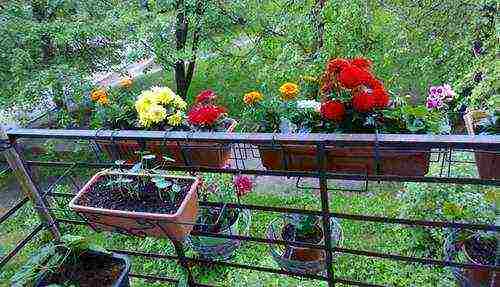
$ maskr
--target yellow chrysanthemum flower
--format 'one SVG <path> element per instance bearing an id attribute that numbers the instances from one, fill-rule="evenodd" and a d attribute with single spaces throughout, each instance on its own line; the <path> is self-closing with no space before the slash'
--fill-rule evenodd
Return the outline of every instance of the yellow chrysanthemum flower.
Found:
<path id="1" fill-rule="evenodd" d="M 151 105 L 155 104 L 155 94 L 150 91 L 143 91 L 137 100 L 135 104 L 136 111 L 139 113 L 144 113 L 148 110 L 150 109 Z"/>
<path id="2" fill-rule="evenodd" d="M 283 100 L 292 100 L 297 96 L 299 92 L 299 88 L 297 84 L 291 83 L 284 83 L 280 88 L 281 96 Z"/>
<path id="3" fill-rule="evenodd" d="M 173 105 L 179 109 L 184 110 L 187 108 L 187 104 L 180 96 L 176 95 L 173 101 Z"/>
<path id="4" fill-rule="evenodd" d="M 141 120 L 146 123 L 146 127 L 153 123 L 159 123 L 165 119 L 167 115 L 166 109 L 160 105 L 154 104 L 149 107 L 149 109 L 139 115 L 140 119 L 140 123 L 142 121 Z"/>
<path id="5" fill-rule="evenodd" d="M 156 95 L 154 97 L 157 103 L 159 103 L 167 105 L 169 104 L 175 99 L 176 95 L 172 90 L 167 87 L 154 87 L 150 90 Z"/>
<path id="6" fill-rule="evenodd" d="M 263 100 L 263 96 L 260 92 L 256 91 L 253 91 L 245 94 L 243 99 L 246 105 L 253 105 Z"/>
<path id="7" fill-rule="evenodd" d="M 176 113 L 172 115 L 167 118 L 168 122 L 169 125 L 174 126 L 179 126 L 183 121 L 183 116 L 182 112 L 178 111 Z"/>

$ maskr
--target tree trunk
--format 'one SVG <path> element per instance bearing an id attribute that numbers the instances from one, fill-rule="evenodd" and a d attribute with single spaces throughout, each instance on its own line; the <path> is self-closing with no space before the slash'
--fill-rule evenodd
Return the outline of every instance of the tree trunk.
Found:
<path id="1" fill-rule="evenodd" d="M 317 57 L 324 45 L 324 36 L 325 24 L 324 19 L 322 15 L 326 2 L 326 0 L 316 0 L 313 8 L 311 13 L 312 21 L 314 22 L 314 26 L 316 31 L 316 39 L 311 50 L 313 57 Z"/>
<path id="2" fill-rule="evenodd" d="M 186 46 L 187 36 L 189 27 L 188 26 L 188 21 L 186 15 L 185 5 L 184 0 L 178 0 L 176 6 L 177 12 L 176 33 L 175 31 L 176 39 L 176 49 L 179 53 L 184 50 Z M 185 62 L 183 58 L 178 58 L 174 65 L 174 69 L 176 85 L 176 91 L 178 95 L 185 99 L 186 99 L 188 86 L 187 87 L 186 75 Z"/>

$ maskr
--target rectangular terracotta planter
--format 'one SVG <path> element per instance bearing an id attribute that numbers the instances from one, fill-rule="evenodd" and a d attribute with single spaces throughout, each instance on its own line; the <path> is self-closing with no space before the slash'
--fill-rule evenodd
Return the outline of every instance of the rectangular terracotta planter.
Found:
<path id="1" fill-rule="evenodd" d="M 134 212 L 119 210 L 113 210 L 81 205 L 80 201 L 85 194 L 92 191 L 92 186 L 105 176 L 115 174 L 122 174 L 130 176 L 139 176 L 138 174 L 130 173 L 121 173 L 106 171 L 102 171 L 93 176 L 87 184 L 77 193 L 76 197 L 72 199 L 69 205 L 70 209 L 81 215 L 93 229 L 100 231 L 108 231 L 144 237 L 147 236 L 164 238 L 167 237 L 174 240 L 183 240 L 190 232 L 196 219 L 198 208 L 198 200 L 197 189 L 200 183 L 199 178 L 184 176 L 163 176 L 164 178 L 181 179 L 188 179 L 193 180 L 190 188 L 176 213 L 172 214 L 165 214 L 141 212 Z"/>
<path id="2" fill-rule="evenodd" d="M 479 175 L 481 179 L 500 179 L 500 151 L 496 150 L 475 150 L 475 160 Z M 475 126 L 479 120 L 487 116 L 487 113 L 482 111 L 471 111 L 466 113 L 464 117 L 465 124 L 469 135 L 475 135 Z"/>
<path id="3" fill-rule="evenodd" d="M 175 161 L 168 164 L 179 166 L 194 166 L 216 168 L 220 168 L 228 164 L 231 156 L 231 147 L 227 144 L 219 144 L 211 142 L 202 142 L 172 141 L 154 141 L 146 143 L 146 150 L 155 155 L 158 161 L 163 160 L 163 156 L 168 156 Z M 100 148 L 110 157 L 115 159 L 119 156 L 121 160 L 125 160 L 130 163 L 139 161 L 139 156 L 136 152 L 141 150 L 140 144 L 135 141 L 124 141 L 114 144 L 110 141 L 96 141 Z M 234 119 L 227 129 L 226 132 L 233 132 L 238 123 Z"/>
<path id="4" fill-rule="evenodd" d="M 259 150 L 262 163 L 266 169 L 275 170 L 310 171 L 314 171 L 318 170 L 318 160 L 316 147 L 311 145 L 283 145 L 274 147 L 270 146 L 260 145 Z M 380 175 L 415 176 L 423 176 L 429 171 L 430 157 L 430 149 L 398 148 L 391 148 L 381 147 L 379 151 Z M 377 165 L 374 146 L 346 147 L 335 147 L 331 146 L 326 148 L 326 170 L 330 172 L 344 173 L 365 174 L 372 175 L 376 173 Z"/>

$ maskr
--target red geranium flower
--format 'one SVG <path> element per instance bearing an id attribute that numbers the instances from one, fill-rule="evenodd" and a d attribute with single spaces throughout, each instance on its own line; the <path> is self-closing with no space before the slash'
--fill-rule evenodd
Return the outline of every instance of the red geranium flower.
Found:
<path id="1" fill-rule="evenodd" d="M 388 93 L 382 88 L 378 88 L 374 90 L 373 90 L 372 94 L 374 99 L 374 107 L 377 108 L 386 108 L 389 104 L 390 99 Z"/>
<path id="2" fill-rule="evenodd" d="M 330 73 L 338 73 L 344 68 L 350 65 L 349 61 L 345 60 L 347 59 L 338 58 L 338 59 L 330 59 L 327 65 L 327 71 Z"/>
<path id="3" fill-rule="evenodd" d="M 243 196 L 251 192 L 253 188 L 253 183 L 250 177 L 246 176 L 239 175 L 234 178 L 234 182 L 233 183 L 235 187 L 236 191 L 236 195 L 239 197 Z"/>
<path id="4" fill-rule="evenodd" d="M 362 92 L 358 93 L 353 96 L 352 103 L 355 110 L 359 112 L 368 112 L 372 111 L 375 105 L 374 96 L 365 91 Z"/>
<path id="5" fill-rule="evenodd" d="M 329 120 L 340 121 L 344 118 L 345 112 L 345 107 L 343 103 L 337 100 L 330 100 L 323 103 L 322 103 L 320 111 L 322 117 Z"/>
<path id="6" fill-rule="evenodd" d="M 207 103 L 209 103 L 213 101 L 217 98 L 217 96 L 215 92 L 209 89 L 208 89 L 199 93 L 196 98 L 196 104 Z"/>
<path id="7" fill-rule="evenodd" d="M 359 87 L 360 85 L 367 84 L 372 81 L 374 77 L 367 71 L 354 65 L 349 65 L 341 70 L 339 74 L 337 75 L 337 79 L 341 86 L 347 89 L 353 89 Z"/>
<path id="8" fill-rule="evenodd" d="M 368 59 L 360 57 L 359 57 L 351 60 L 351 64 L 360 68 L 367 70 L 371 69 L 372 65 L 372 61 Z"/>
<path id="9" fill-rule="evenodd" d="M 214 124 L 219 120 L 222 115 L 226 113 L 226 109 L 222 107 L 214 105 L 197 105 L 190 110 L 188 114 L 188 120 L 190 124 L 198 126 L 210 126 Z"/>

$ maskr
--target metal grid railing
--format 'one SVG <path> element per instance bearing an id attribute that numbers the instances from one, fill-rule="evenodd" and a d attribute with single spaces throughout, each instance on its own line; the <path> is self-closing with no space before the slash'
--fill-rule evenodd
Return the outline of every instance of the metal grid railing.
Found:
<path id="1" fill-rule="evenodd" d="M 72 198 L 73 194 L 54 192 L 53 188 L 64 178 L 72 180 L 76 189 L 80 186 L 72 179 L 76 170 L 98 169 L 116 167 L 115 159 L 127 160 L 132 156 L 129 149 L 119 145 L 134 143 L 133 147 L 155 153 L 164 152 L 161 148 L 173 143 L 180 155 L 175 164 L 167 164 L 162 167 L 166 170 L 211 173 L 242 174 L 266 176 L 294 177 L 298 180 L 310 178 L 318 180 L 319 184 L 315 189 L 319 190 L 321 210 L 306 210 L 293 208 L 200 201 L 200 207 L 225 207 L 259 212 L 312 215 L 320 217 L 325 240 L 323 244 L 317 244 L 265 238 L 251 235 L 233 235 L 205 232 L 192 232 L 191 236 L 201 236 L 253 242 L 263 244 L 304 247 L 322 250 L 325 255 L 326 271 L 318 274 L 303 273 L 280 269 L 202 258 L 186 257 L 183 244 L 176 245 L 177 256 L 128 250 L 111 250 L 117 252 L 135 256 L 178 261 L 189 270 L 192 263 L 208 263 L 216 265 L 298 277 L 328 282 L 328 286 L 334 286 L 338 283 L 356 286 L 383 286 L 334 276 L 334 254 L 346 254 L 452 268 L 462 286 L 470 286 L 459 270 L 474 268 L 499 271 L 499 267 L 456 262 L 451 255 L 443 260 L 415 257 L 334 246 L 331 241 L 332 219 L 400 225 L 411 227 L 439 228 L 453 230 L 463 229 L 499 232 L 499 226 L 458 222 L 442 222 L 331 212 L 329 194 L 337 189 L 329 187 L 329 180 L 353 180 L 367 182 L 421 182 L 451 184 L 466 184 L 490 186 L 500 186 L 500 178 L 453 177 L 449 172 L 456 161 L 452 156 L 454 150 L 473 150 L 500 151 L 500 136 L 440 136 L 418 135 L 330 135 L 320 134 L 296 135 L 168 132 L 130 131 L 51 130 L 14 129 L 7 132 L 12 142 L 22 139 L 55 139 L 84 141 L 95 156 L 93 161 L 51 160 L 29 159 L 24 163 L 29 167 L 61 169 L 62 173 L 43 195 L 49 204 L 49 210 L 56 213 L 59 209 L 50 205 L 50 198 Z M 418 153 L 429 161 L 438 162 L 441 166 L 439 176 L 411 175 L 384 171 L 384 156 L 392 152 L 396 153 L 404 150 L 403 154 Z M 362 148 L 363 155 L 360 160 L 372 162 L 369 166 L 355 167 L 354 171 L 329 165 L 328 161 L 339 158 L 331 155 L 333 150 Z M 274 169 L 255 165 L 263 155 L 259 147 L 280 155 Z M 39 226 L 12 251 L 0 260 L 0 269 L 44 227 Z M 223 166 L 207 166 L 201 161 L 206 152 L 215 149 L 218 156 L 228 162 Z M 307 156 L 294 160 L 287 157 L 286 152 L 297 146 L 308 147 Z M 132 274 L 130 276 L 155 281 L 176 282 L 176 279 L 146 274 Z M 59 224 L 89 225 L 87 221 L 76 218 L 56 218 Z M 29 200 L 24 198 L 0 218 L 0 224 Z M 190 286 L 207 286 L 196 283 L 190 272 Z M 301 161 L 306 160 L 317 168 L 306 168 Z M 121 165 L 130 168 L 130 162 Z M 230 148 L 230 155 L 225 154 Z M 449 247 L 450 252 L 456 250 Z M 107 145 L 104 149 L 103 142 Z"/>

